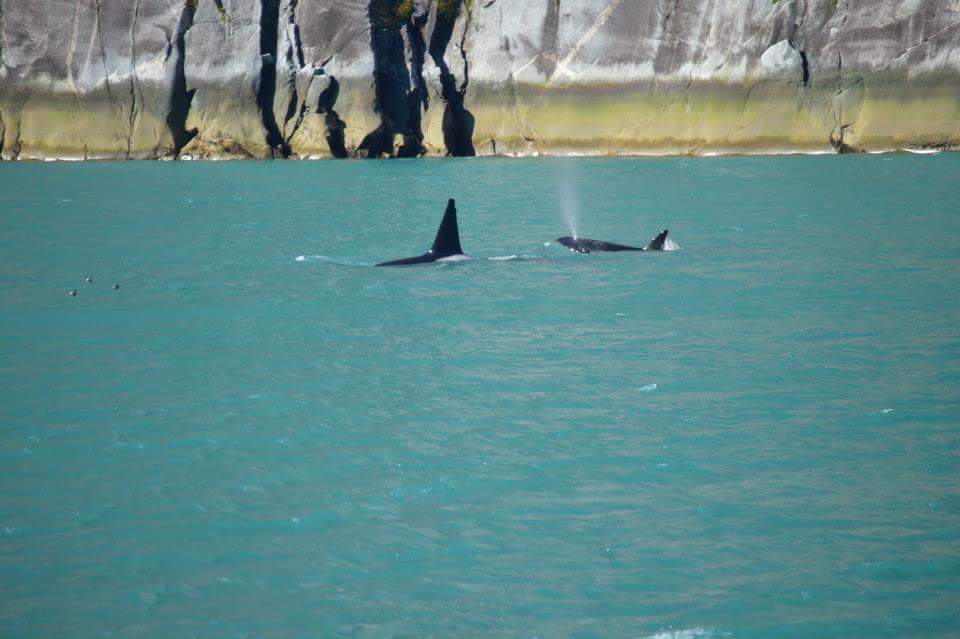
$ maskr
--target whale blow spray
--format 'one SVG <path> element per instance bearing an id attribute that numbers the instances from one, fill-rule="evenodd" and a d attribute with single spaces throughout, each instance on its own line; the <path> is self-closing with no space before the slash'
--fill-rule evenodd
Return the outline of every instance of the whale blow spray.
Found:
<path id="1" fill-rule="evenodd" d="M 572 158 L 565 158 L 560 160 L 557 176 L 559 184 L 559 194 L 561 209 L 566 223 L 573 237 L 578 237 L 578 226 L 580 211 L 580 194 L 577 176 L 576 160 Z"/>

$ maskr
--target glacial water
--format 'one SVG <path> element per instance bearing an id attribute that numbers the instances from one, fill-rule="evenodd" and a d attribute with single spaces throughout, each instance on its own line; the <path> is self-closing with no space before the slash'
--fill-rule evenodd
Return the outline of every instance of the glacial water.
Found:
<path id="1" fill-rule="evenodd" d="M 697 639 L 734 637 L 955 637 L 960 635 L 960 154 L 880 156 L 575 160 L 572 171 L 553 159 L 306 162 L 0 164 L 0 636 L 7 638 L 106 638 L 539 637 Z M 680 250 L 657 254 L 573 254 L 549 241 L 566 233 L 562 193 L 576 193 L 581 236 L 641 244 L 668 227 Z M 450 196 L 457 198 L 464 249 L 477 259 L 456 264 L 384 269 L 371 264 L 426 251 Z"/>

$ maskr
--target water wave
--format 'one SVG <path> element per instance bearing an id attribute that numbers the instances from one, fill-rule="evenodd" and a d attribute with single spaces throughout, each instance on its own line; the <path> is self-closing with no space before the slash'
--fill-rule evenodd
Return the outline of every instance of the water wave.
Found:
<path id="1" fill-rule="evenodd" d="M 711 639 L 720 636 L 724 636 L 723 634 L 719 634 L 712 630 L 703 628 L 691 628 L 693 629 L 671 630 L 661 631 L 655 634 L 647 636 L 643 639 Z"/>
<path id="2" fill-rule="evenodd" d="M 512 254 L 514 255 L 489 257 L 487 259 L 491 261 L 532 261 L 545 259 L 545 257 L 541 255 L 535 255 L 521 254 L 523 255 Z"/>
<path id="3" fill-rule="evenodd" d="M 319 262 L 326 263 L 338 266 L 358 267 L 359 266 L 369 266 L 373 265 L 369 263 L 339 259 L 323 255 L 300 255 L 295 258 L 295 262 Z"/>
<path id="4" fill-rule="evenodd" d="M 316 255 L 299 255 L 295 257 L 295 262 L 318 262 L 341 266 L 372 266 L 371 263 L 362 262 L 339 259 L 324 255 L 314 254 Z M 533 261 L 546 259 L 545 256 L 528 254 L 510 254 L 512 255 L 485 257 L 487 258 L 478 258 L 496 262 L 513 261 Z M 439 260 L 435 263 L 442 264 L 454 264 L 478 259 L 471 256 L 458 256 L 459 259 L 448 258 Z"/>

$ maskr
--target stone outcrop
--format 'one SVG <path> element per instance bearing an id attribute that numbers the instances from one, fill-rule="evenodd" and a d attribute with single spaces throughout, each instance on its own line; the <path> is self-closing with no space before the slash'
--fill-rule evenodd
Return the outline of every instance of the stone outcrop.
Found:
<path id="1" fill-rule="evenodd" d="M 5 123 L 2 150 L 3 158 L 155 158 L 172 154 L 174 147 L 167 120 L 182 53 L 175 43 L 189 9 L 185 4 L 151 2 L 144 0 L 113 1 L 103 0 L 45 0 L 41 2 L 14 2 L 4 0 L 0 17 L 0 117 Z"/>
<path id="2" fill-rule="evenodd" d="M 883 150 L 910 147 L 960 146 L 960 2 L 953 0 L 543 0 L 45 0 L 38 2 L 0 0 L 0 154 L 4 159 L 317 157 L 583 153 L 598 154 Z"/>

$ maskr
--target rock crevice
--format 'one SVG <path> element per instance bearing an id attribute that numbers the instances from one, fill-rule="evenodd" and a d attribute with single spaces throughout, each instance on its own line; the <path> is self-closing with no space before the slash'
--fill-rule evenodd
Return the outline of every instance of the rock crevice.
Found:
<path id="1" fill-rule="evenodd" d="M 274 102 L 274 114 L 283 113 L 283 119 L 278 124 L 288 155 L 302 156 L 311 154 L 301 152 L 302 147 L 318 143 L 314 138 L 319 134 L 326 142 L 327 150 L 332 157 L 339 158 L 348 156 L 345 146 L 343 131 L 346 126 L 334 109 L 339 92 L 339 85 L 336 80 L 325 68 L 330 59 L 317 62 L 308 61 L 302 38 L 299 16 L 302 6 L 298 0 L 286 0 L 281 7 L 277 37 L 278 41 L 277 78 Z"/>
<path id="2" fill-rule="evenodd" d="M 195 90 L 188 90 L 185 71 L 185 35 L 193 24 L 195 8 L 189 0 L 184 3 L 176 27 L 174 40 L 168 43 L 166 54 L 167 61 L 173 56 L 173 78 L 167 114 L 165 119 L 173 144 L 172 153 L 173 157 L 178 157 L 183 149 L 199 132 L 196 128 L 188 130 L 186 125 Z"/>
<path id="3" fill-rule="evenodd" d="M 261 70 L 256 99 L 266 134 L 266 141 L 271 150 L 271 155 L 288 157 L 290 150 L 281 133 L 274 112 L 274 101 L 277 83 L 277 34 L 279 23 L 280 0 L 261 0 L 260 15 L 260 50 Z"/>
<path id="4" fill-rule="evenodd" d="M 474 119 L 464 103 L 469 81 L 469 61 L 466 54 L 466 36 L 469 23 L 469 11 L 462 0 L 434 0 L 415 2 L 408 0 L 371 0 L 369 6 L 370 34 L 374 65 L 375 110 L 380 119 L 376 128 L 365 136 L 358 148 L 358 154 L 364 157 L 414 157 L 426 153 L 422 121 L 430 106 L 429 88 L 424 76 L 427 55 L 438 77 L 438 94 L 444 105 L 440 127 L 447 156 L 475 156 L 473 144 Z M 458 43 L 462 80 L 459 84 L 446 58 L 457 26 L 462 26 L 463 32 Z"/>

